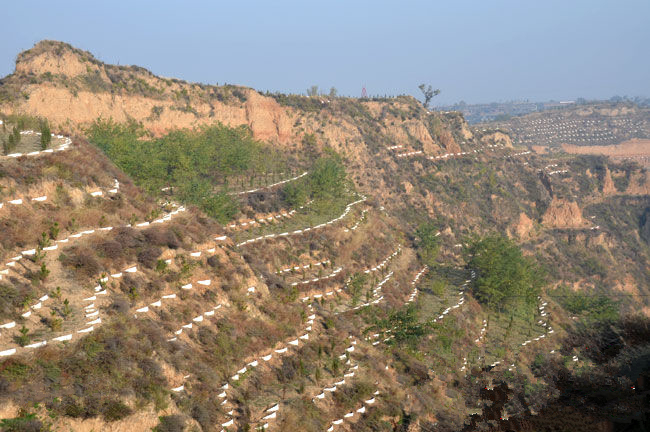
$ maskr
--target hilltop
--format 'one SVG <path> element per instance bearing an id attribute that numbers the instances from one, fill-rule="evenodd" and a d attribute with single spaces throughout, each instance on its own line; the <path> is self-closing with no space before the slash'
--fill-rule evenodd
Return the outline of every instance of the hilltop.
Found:
<path id="1" fill-rule="evenodd" d="M 0 141 L 7 144 L 0 157 L 0 423 L 5 430 L 109 430 L 204 431 L 265 430 L 338 431 L 518 430 L 551 428 L 560 418 L 574 430 L 592 431 L 598 425 L 618 426 L 647 414 L 644 405 L 650 284 L 650 175 L 634 162 L 556 152 L 536 152 L 533 145 L 521 145 L 508 130 L 486 126 L 471 128 L 459 112 L 431 112 L 411 97 L 361 99 L 265 94 L 240 86 L 211 86 L 158 77 L 140 67 L 106 65 L 88 53 L 61 42 L 45 41 L 18 55 L 15 73 L 0 80 Z M 606 382 L 615 398 L 597 397 L 604 377 L 617 376 Z M 576 392 L 586 400 L 571 403 Z"/>
<path id="2" fill-rule="evenodd" d="M 3 79 L 0 96 L 0 110 L 6 113 L 15 111 L 35 116 L 48 118 L 53 124 L 74 130 L 100 117 L 122 122 L 135 119 L 157 135 L 178 128 L 192 127 L 219 122 L 229 126 L 247 125 L 256 138 L 284 144 L 297 141 L 306 133 L 315 133 L 319 139 L 334 145 L 344 137 L 353 144 L 362 141 L 366 132 L 359 129 L 359 120 L 382 120 L 383 126 L 374 132 L 387 140 L 403 140 L 410 136 L 432 149 L 435 145 L 425 116 L 426 112 L 414 98 L 404 97 L 381 101 L 374 100 L 356 104 L 356 99 L 262 94 L 252 89 L 234 85 L 214 86 L 158 77 L 142 67 L 108 65 L 96 59 L 92 54 L 57 41 L 43 41 L 17 56 L 15 73 Z M 458 148 L 453 140 L 443 143 L 450 151 Z M 393 126 L 396 120 L 400 123 L 398 127 Z"/>

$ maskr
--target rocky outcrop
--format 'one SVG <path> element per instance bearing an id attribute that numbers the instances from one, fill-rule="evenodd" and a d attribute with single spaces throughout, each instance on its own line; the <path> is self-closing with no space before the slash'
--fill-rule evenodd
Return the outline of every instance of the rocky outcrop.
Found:
<path id="1" fill-rule="evenodd" d="M 628 195 L 650 195 L 650 174 L 647 170 L 643 172 L 638 172 L 631 175 L 630 181 L 627 188 L 625 192 Z"/>
<path id="2" fill-rule="evenodd" d="M 529 237 L 534 226 L 533 222 L 525 213 L 521 212 L 519 216 L 519 220 L 514 227 L 514 232 L 520 239 L 524 239 Z"/>
<path id="3" fill-rule="evenodd" d="M 512 148 L 513 146 L 512 142 L 509 136 L 501 132 L 496 131 L 492 133 L 482 136 L 480 141 L 485 145 L 502 145 L 506 147 Z"/>
<path id="4" fill-rule="evenodd" d="M 554 198 L 547 209 L 542 218 L 542 224 L 547 227 L 552 228 L 583 228 L 588 226 L 588 222 L 583 218 L 581 209 L 576 202 L 566 201 L 568 200 Z"/>

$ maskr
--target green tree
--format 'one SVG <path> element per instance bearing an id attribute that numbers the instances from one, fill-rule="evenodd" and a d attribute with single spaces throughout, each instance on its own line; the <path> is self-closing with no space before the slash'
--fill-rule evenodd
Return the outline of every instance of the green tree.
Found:
<path id="1" fill-rule="evenodd" d="M 55 240 L 57 239 L 60 229 L 58 222 L 54 222 L 49 228 L 49 235 L 50 239 Z"/>
<path id="2" fill-rule="evenodd" d="M 411 304 L 404 309 L 391 313 L 388 318 L 377 322 L 377 327 L 384 329 L 392 329 L 391 335 L 393 336 L 396 343 L 401 344 L 405 344 L 412 349 L 416 349 L 418 343 L 421 338 L 431 332 L 432 326 L 430 323 L 423 323 L 419 321 L 416 307 Z"/>
<path id="3" fill-rule="evenodd" d="M 591 292 L 575 292 L 566 287 L 565 285 L 553 291 L 552 296 L 557 297 L 564 308 L 573 315 L 580 316 L 584 323 L 589 324 L 605 322 L 612 322 L 619 319 L 619 307 L 620 303 L 614 301 L 607 296 Z"/>
<path id="4" fill-rule="evenodd" d="M 29 344 L 31 337 L 29 334 L 29 330 L 23 325 L 19 330 L 19 334 L 16 338 L 16 343 L 22 347 L 23 347 L 28 344 Z"/>
<path id="5" fill-rule="evenodd" d="M 361 292 L 366 283 L 368 278 L 366 274 L 361 273 L 357 272 L 351 278 L 348 284 L 348 290 L 352 297 L 352 305 L 356 305 L 359 300 Z"/>
<path id="6" fill-rule="evenodd" d="M 327 155 L 320 158 L 315 162 L 308 178 L 313 195 L 318 198 L 326 196 L 341 196 L 344 190 L 346 176 L 345 169 L 340 156 L 330 149 Z"/>
<path id="7" fill-rule="evenodd" d="M 318 143 L 315 134 L 311 133 L 305 133 L 302 139 L 302 143 L 304 152 L 310 160 L 315 160 L 319 155 Z"/>
<path id="8" fill-rule="evenodd" d="M 483 237 L 471 239 L 464 252 L 468 268 L 477 272 L 472 284 L 474 295 L 479 301 L 489 306 L 502 308 L 510 305 L 515 306 L 523 304 L 534 305 L 537 297 L 544 282 L 544 273 L 532 258 L 524 256 L 517 244 L 505 236 L 498 234 L 494 234 Z"/>
<path id="9" fill-rule="evenodd" d="M 41 134 L 40 141 L 41 145 L 41 149 L 44 150 L 48 148 L 51 142 L 51 133 L 50 129 L 49 124 L 46 119 L 41 122 L 40 132 Z"/>
<path id="10" fill-rule="evenodd" d="M 50 238 L 46 232 L 42 232 L 41 237 L 38 241 L 38 245 L 40 249 L 50 246 Z"/>
<path id="11" fill-rule="evenodd" d="M 283 198 L 286 203 L 291 207 L 296 207 L 304 205 L 309 199 L 310 195 L 310 191 L 307 184 L 304 182 L 292 182 L 285 185 L 282 192 Z"/>
<path id="12" fill-rule="evenodd" d="M 50 272 L 45 263 L 46 262 L 42 262 L 40 268 L 38 276 L 39 280 L 43 281 L 49 276 Z"/>
<path id="13" fill-rule="evenodd" d="M 122 124 L 98 120 L 87 131 L 92 142 L 102 149 L 119 167 L 132 176 L 139 185 L 157 195 L 162 187 L 173 186 L 173 191 L 181 201 L 199 206 L 214 217 L 222 221 L 236 213 L 238 203 L 222 191 L 215 194 L 215 190 L 222 189 L 230 176 L 254 178 L 255 173 L 283 169 L 279 161 L 278 152 L 253 139 L 250 130 L 244 127 L 232 128 L 219 124 L 194 130 L 178 130 L 158 139 L 141 140 L 147 135 L 141 125 L 133 122 Z"/>
<path id="14" fill-rule="evenodd" d="M 331 87 L 329 92 L 329 96 L 332 98 L 338 97 L 337 96 L 338 92 L 336 88 L 335 87 Z"/>
<path id="15" fill-rule="evenodd" d="M 10 154 L 8 153 L 12 152 L 16 145 L 15 136 L 13 133 L 10 133 L 7 139 L 6 143 L 5 154 Z"/>
<path id="16" fill-rule="evenodd" d="M 221 193 L 213 194 L 202 201 L 202 207 L 207 214 L 213 217 L 221 223 L 225 223 L 233 218 L 237 214 L 238 208 L 237 204 L 232 197 L 224 192 L 219 192 Z"/>
<path id="17" fill-rule="evenodd" d="M 421 262 L 431 267 L 433 267 L 439 251 L 440 243 L 438 233 L 439 232 L 437 226 L 431 222 L 427 222 L 420 225 L 415 232 L 417 252 Z"/>
<path id="18" fill-rule="evenodd" d="M 21 137 L 20 130 L 18 127 L 14 127 L 12 131 L 13 141 L 13 146 L 12 151 L 15 146 L 19 145 L 21 141 Z"/>
<path id="19" fill-rule="evenodd" d="M 312 85 L 311 87 L 307 89 L 307 95 L 311 97 L 319 96 L 318 95 L 318 86 L 316 85 Z"/>
<path id="20" fill-rule="evenodd" d="M 69 300 L 66 298 L 63 303 L 63 308 L 62 312 L 63 316 L 67 318 L 71 313 L 72 311 Z"/>

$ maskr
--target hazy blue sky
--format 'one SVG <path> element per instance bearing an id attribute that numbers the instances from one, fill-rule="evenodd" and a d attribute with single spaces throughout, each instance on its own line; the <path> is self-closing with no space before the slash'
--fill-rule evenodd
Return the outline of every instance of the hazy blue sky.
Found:
<path id="1" fill-rule="evenodd" d="M 418 94 L 417 85 L 426 81 L 443 90 L 434 104 L 462 101 L 483 102 L 522 99 L 536 100 L 609 97 L 615 94 L 650 96 L 650 0 L 562 0 L 390 1 L 332 0 L 320 2 L 311 0 L 291 1 L 117 1 L 84 1 L 11 1 L 0 5 L 0 77 L 13 72 L 15 55 L 42 39 L 62 40 L 94 53 L 102 62 L 141 65 L 160 75 L 207 83 L 235 83 L 263 90 L 302 93 L 313 83 L 326 90 L 335 85 L 341 94 L 358 96 L 364 84 L 370 94 Z"/>

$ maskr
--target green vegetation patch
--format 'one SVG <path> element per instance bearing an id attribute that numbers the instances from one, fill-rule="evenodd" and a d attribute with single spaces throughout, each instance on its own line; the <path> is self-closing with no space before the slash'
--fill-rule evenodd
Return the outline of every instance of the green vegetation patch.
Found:
<path id="1" fill-rule="evenodd" d="M 134 122 L 123 124 L 99 119 L 88 130 L 89 139 L 103 150 L 118 166 L 135 179 L 137 184 L 157 196 L 164 187 L 173 187 L 174 194 L 183 202 L 196 205 L 211 216 L 224 223 L 238 213 L 238 204 L 232 196 L 227 193 L 229 181 L 235 176 L 253 176 L 257 173 L 272 171 L 284 168 L 285 162 L 279 153 L 252 138 L 250 131 L 244 127 L 232 128 L 219 124 L 203 127 L 197 130 L 180 130 L 172 132 L 162 138 L 148 139 L 142 126 Z"/>
<path id="2" fill-rule="evenodd" d="M 476 272 L 476 276 L 472 284 L 474 294 L 478 301 L 484 303 L 493 308 L 497 307 L 502 309 L 509 306 L 530 305 L 534 304 L 544 280 L 542 270 L 532 258 L 525 257 L 517 244 L 503 235 L 494 234 L 471 240 L 465 251 L 468 267 Z"/>

